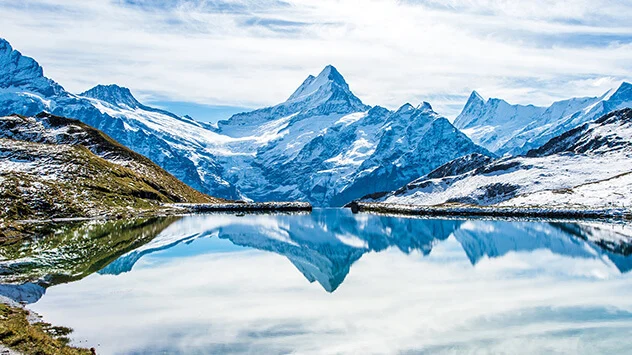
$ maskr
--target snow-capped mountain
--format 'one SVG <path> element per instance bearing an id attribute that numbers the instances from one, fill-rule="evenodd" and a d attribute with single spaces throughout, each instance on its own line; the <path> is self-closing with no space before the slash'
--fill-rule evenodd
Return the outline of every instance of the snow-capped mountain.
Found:
<path id="1" fill-rule="evenodd" d="M 582 125 L 550 140 L 540 148 L 529 151 L 526 156 L 508 157 L 493 160 L 477 154 L 457 159 L 391 193 L 366 199 L 384 202 L 427 205 L 436 205 L 448 203 L 461 203 L 477 205 L 499 205 L 506 206 L 564 208 L 624 207 L 632 205 L 632 198 L 628 191 L 632 191 L 632 109 L 623 109 L 608 114 L 594 121 Z"/>
<path id="2" fill-rule="evenodd" d="M 364 194 L 400 186 L 414 177 L 429 171 L 438 164 L 471 152 L 489 153 L 474 144 L 447 121 L 432 110 L 430 104 L 424 103 L 416 108 L 408 103 L 394 112 L 378 106 L 370 108 L 353 95 L 344 79 L 333 66 L 326 66 L 318 76 L 309 76 L 287 101 L 275 106 L 237 115 L 218 123 L 218 132 L 239 140 L 250 139 L 250 147 L 256 147 L 256 151 L 251 150 L 253 156 L 242 155 L 241 164 L 231 164 L 237 168 L 228 171 L 227 178 L 245 195 L 256 200 L 307 200 L 316 205 L 341 205 Z M 232 150 L 244 150 L 240 147 Z M 225 165 L 231 165 L 227 159 Z M 234 162 L 236 157 L 229 157 Z"/>
<path id="3" fill-rule="evenodd" d="M 129 89 L 117 86 L 118 85 L 100 85 L 80 94 L 80 96 L 90 98 L 97 99 L 118 107 L 132 109 L 140 108 L 144 106 L 134 98 Z M 167 112 L 163 111 L 164 114 L 170 114 Z"/>
<path id="4" fill-rule="evenodd" d="M 524 154 L 531 149 L 537 148 L 552 138 L 579 125 L 593 120 L 617 109 L 632 107 L 632 84 L 623 82 L 617 90 L 612 90 L 598 97 L 574 98 L 556 102 L 548 107 L 539 107 L 531 105 L 512 105 L 503 100 L 492 98 L 486 101 L 475 91 L 470 96 L 462 112 L 454 121 L 454 125 L 461 130 L 476 143 L 500 155 L 507 153 L 514 155 Z"/>
<path id="5" fill-rule="evenodd" d="M 40 112 L 45 111 L 61 116 L 77 119 L 102 131 L 120 143 L 145 156 L 193 188 L 211 195 L 235 198 L 240 197 L 233 187 L 221 177 L 223 168 L 216 164 L 212 153 L 205 152 L 204 148 L 208 142 L 216 140 L 218 135 L 210 131 L 201 124 L 164 111 L 151 108 L 140 104 L 127 89 L 115 85 L 105 86 L 98 86 L 80 95 L 71 94 L 58 84 L 44 76 L 42 69 L 36 61 L 13 49 L 7 41 L 0 39 L 0 99 L 0 115 L 20 114 L 27 116 L 33 116 Z"/>
<path id="6" fill-rule="evenodd" d="M 285 102 L 274 106 L 236 115 L 218 123 L 216 127 L 141 104 L 128 89 L 113 85 L 100 85 L 78 95 L 68 93 L 59 85 L 44 76 L 42 68 L 33 60 L 12 49 L 8 42 L 0 39 L 0 114 L 32 115 L 44 110 L 62 116 L 78 119 L 104 132 L 122 144 L 145 156 L 192 187 L 213 196 L 232 199 L 273 200 L 302 200 L 318 205 L 341 205 L 364 194 L 397 187 L 457 157 L 472 153 L 491 154 L 475 144 L 425 103 L 416 108 L 408 104 L 394 112 L 378 106 L 371 108 L 354 95 L 340 73 L 332 66 L 326 66 L 318 76 L 309 76 Z"/>
<path id="7" fill-rule="evenodd" d="M 454 120 L 454 125 L 460 129 L 475 142 L 494 152 L 502 152 L 503 148 L 507 141 L 517 134 L 534 120 L 534 117 L 538 117 L 544 113 L 545 109 L 531 105 L 526 106 L 522 105 L 512 105 L 501 99 L 492 98 L 486 101 L 475 91 L 473 91 L 460 115 Z"/>
<path id="8" fill-rule="evenodd" d="M 251 112 L 236 114 L 227 120 L 218 122 L 219 132 L 232 137 L 256 136 L 259 128 L 263 125 L 283 118 L 283 123 L 289 126 L 309 118 L 311 124 L 321 121 L 326 124 L 335 116 L 340 116 L 355 112 L 360 112 L 368 110 L 369 106 L 365 105 L 350 91 L 349 86 L 337 69 L 328 64 L 316 78 L 310 74 L 294 93 L 284 102 L 274 106 L 256 110 Z"/>
<path id="9" fill-rule="evenodd" d="M 447 121 L 433 111 L 429 104 L 425 103 L 416 108 L 408 103 L 394 113 L 378 106 L 363 112 L 354 112 L 346 115 L 336 114 L 317 117 L 323 126 L 310 122 L 315 118 L 309 116 L 300 123 L 291 125 L 281 132 L 284 136 L 259 149 L 257 155 L 261 176 L 267 181 L 254 186 L 255 190 L 246 189 L 239 181 L 248 181 L 248 179 L 236 179 L 237 186 L 251 196 L 255 196 L 259 199 L 282 200 L 305 199 L 317 205 L 329 205 L 340 206 L 351 200 L 372 192 L 395 188 L 417 176 L 428 172 L 440 162 L 446 162 L 452 159 L 472 152 L 489 153 L 474 144 Z M 268 186 L 279 186 L 270 192 Z"/>

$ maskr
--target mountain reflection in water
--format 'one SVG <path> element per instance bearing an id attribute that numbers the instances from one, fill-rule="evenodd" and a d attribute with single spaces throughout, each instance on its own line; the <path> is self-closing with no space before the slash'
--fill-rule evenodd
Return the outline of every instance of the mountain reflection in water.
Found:
<path id="1" fill-rule="evenodd" d="M 418 219 L 362 214 L 354 215 L 346 210 L 329 209 L 294 215 L 197 215 L 167 220 L 155 219 L 74 226 L 52 236 L 2 248 L 0 295 L 24 301 L 48 322 L 74 328 L 73 345 L 96 344 L 98 354 L 155 353 L 427 353 L 622 353 L 632 348 L 632 280 L 631 227 L 620 224 Z"/>
<path id="2" fill-rule="evenodd" d="M 632 231 L 620 225 L 497 221 L 474 220 L 470 221 L 403 218 L 366 214 L 354 215 L 345 210 L 325 209 L 302 215 L 250 215 L 245 218 L 228 215 L 215 216 L 191 216 L 175 222 L 149 243 L 121 257 L 103 269 L 98 273 L 115 275 L 130 271 L 136 262 L 145 255 L 170 248 L 180 243 L 189 243 L 196 239 L 207 237 L 219 237 L 237 245 L 276 253 L 284 256 L 311 282 L 317 281 L 326 291 L 333 292 L 342 284 L 352 265 L 366 253 L 382 251 L 393 246 L 406 254 L 417 251 L 425 255 L 430 254 L 434 246 L 453 235 L 460 244 L 473 266 L 484 257 L 495 258 L 511 252 L 532 251 L 544 248 L 554 253 L 570 257 L 599 259 L 608 264 L 613 264 L 622 274 L 632 269 L 631 245 Z"/>

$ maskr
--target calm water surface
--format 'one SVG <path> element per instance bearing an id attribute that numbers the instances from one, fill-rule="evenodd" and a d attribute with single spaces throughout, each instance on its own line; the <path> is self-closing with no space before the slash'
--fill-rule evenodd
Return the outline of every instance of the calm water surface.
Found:
<path id="1" fill-rule="evenodd" d="M 304 215 L 208 215 L 114 223 L 104 226 L 92 224 L 76 226 L 55 234 L 53 239 L 33 241 L 2 250 L 3 281 L 21 285 L 0 285 L 0 294 L 31 303 L 27 307 L 41 314 L 47 322 L 72 327 L 75 345 L 95 346 L 100 354 L 209 353 L 299 353 L 303 354 L 370 353 L 624 353 L 632 351 L 632 241 L 632 227 L 623 225 L 465 220 L 431 220 L 378 216 L 331 209 Z"/>

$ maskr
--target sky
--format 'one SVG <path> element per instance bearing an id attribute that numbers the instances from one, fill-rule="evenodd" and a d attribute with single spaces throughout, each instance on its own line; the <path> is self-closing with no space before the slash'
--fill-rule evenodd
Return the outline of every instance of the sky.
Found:
<path id="1" fill-rule="evenodd" d="M 309 74 L 317 75 L 327 64 L 334 65 L 343 75 L 353 91 L 364 103 L 395 109 L 407 102 L 416 105 L 426 100 L 443 116 L 455 118 L 473 89 L 486 98 L 499 97 L 512 103 L 548 105 L 557 100 L 578 96 L 597 96 L 625 81 L 632 81 L 632 1 L 602 0 L 318 0 L 1 0 L 0 35 L 24 54 L 35 58 L 44 68 L 46 74 L 72 92 L 82 92 L 97 84 L 115 83 L 130 88 L 140 101 L 209 121 L 226 118 L 233 113 L 284 102 Z"/>

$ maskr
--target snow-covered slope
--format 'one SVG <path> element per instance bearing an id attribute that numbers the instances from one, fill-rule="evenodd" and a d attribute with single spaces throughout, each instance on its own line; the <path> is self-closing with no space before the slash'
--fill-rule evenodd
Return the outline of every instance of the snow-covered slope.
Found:
<path id="1" fill-rule="evenodd" d="M 537 148 L 552 138 L 582 124 L 593 120 L 615 110 L 632 106 L 632 84 L 624 82 L 617 90 L 612 90 L 599 97 L 574 98 L 553 103 L 550 107 L 543 107 L 516 105 L 512 105 L 503 100 L 493 98 L 486 101 L 477 93 L 473 92 L 460 115 L 454 120 L 454 125 L 470 137 L 474 142 L 483 146 L 493 152 L 501 155 L 507 153 L 514 155 L 524 154 L 531 149 Z"/>
<path id="2" fill-rule="evenodd" d="M 632 169 L 632 109 L 623 109 L 606 115 L 592 122 L 584 124 L 550 140 L 540 148 L 529 152 L 526 156 L 506 157 L 494 160 L 475 155 L 453 161 L 393 192 L 378 198 L 380 202 L 432 205 L 451 203 L 461 203 L 479 205 L 495 205 L 531 207 L 563 207 L 567 208 L 624 207 L 632 204 L 632 180 L 630 176 Z"/>
<path id="3" fill-rule="evenodd" d="M 531 105 L 526 106 L 520 105 L 512 105 L 501 99 L 492 98 L 486 101 L 475 91 L 473 91 L 460 115 L 454 120 L 454 125 L 461 130 L 475 142 L 494 152 L 501 152 L 503 147 L 509 140 L 532 122 L 533 118 L 538 116 L 544 113 L 545 109 Z"/>
<path id="4" fill-rule="evenodd" d="M 58 115 L 77 119 L 106 133 L 120 143 L 145 156 L 193 188 L 211 195 L 230 199 L 275 200 L 302 200 L 318 205 L 341 205 L 364 194 L 397 187 L 457 157 L 472 153 L 489 154 L 486 150 L 474 144 L 446 120 L 433 111 L 426 102 L 416 108 L 407 104 L 395 112 L 379 107 L 370 108 L 355 96 L 342 76 L 333 66 L 326 66 L 318 76 L 309 76 L 285 102 L 274 106 L 236 115 L 214 127 L 141 104 L 128 89 L 113 85 L 100 85 L 78 95 L 71 94 L 43 75 L 42 69 L 34 60 L 14 51 L 6 41 L 0 39 L 0 73 L 3 79 L 0 83 L 0 114 L 33 115 L 44 110 Z"/>

